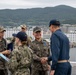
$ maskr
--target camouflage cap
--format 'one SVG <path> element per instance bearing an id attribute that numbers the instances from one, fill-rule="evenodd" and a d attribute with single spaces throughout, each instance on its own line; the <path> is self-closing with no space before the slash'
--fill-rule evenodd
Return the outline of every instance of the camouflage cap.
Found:
<path id="1" fill-rule="evenodd" d="M 24 24 L 19 27 L 26 29 L 24 28 L 26 28 L 28 27 Z"/>
<path id="2" fill-rule="evenodd" d="M 2 32 L 6 31 L 3 26 L 0 26 L 0 32 Z"/>
<path id="3" fill-rule="evenodd" d="M 41 28 L 39 27 L 35 27 L 33 30 L 33 32 L 36 32 L 41 31 Z"/>

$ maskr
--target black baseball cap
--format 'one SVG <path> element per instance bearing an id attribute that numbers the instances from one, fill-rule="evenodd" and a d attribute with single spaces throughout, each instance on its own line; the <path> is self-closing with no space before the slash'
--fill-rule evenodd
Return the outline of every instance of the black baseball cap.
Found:
<path id="1" fill-rule="evenodd" d="M 27 34 L 24 32 L 21 31 L 17 33 L 16 36 L 18 38 L 22 41 L 27 41 Z"/>
<path id="2" fill-rule="evenodd" d="M 60 26 L 60 22 L 57 20 L 51 20 L 49 24 L 49 27 L 52 25 L 56 26 Z"/>
<path id="3" fill-rule="evenodd" d="M 13 33 L 12 36 L 15 37 L 16 37 L 16 33 Z"/>

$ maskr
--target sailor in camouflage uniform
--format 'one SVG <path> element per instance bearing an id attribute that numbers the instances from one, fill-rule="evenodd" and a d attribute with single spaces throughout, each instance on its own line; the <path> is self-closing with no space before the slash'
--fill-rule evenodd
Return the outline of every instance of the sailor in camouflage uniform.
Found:
<path id="1" fill-rule="evenodd" d="M 12 74 L 13 75 L 30 75 L 30 72 L 29 67 L 31 63 L 32 59 L 32 53 L 30 48 L 28 47 L 27 47 L 26 43 L 27 39 L 27 35 L 23 32 L 18 32 L 16 35 L 15 43 L 19 46 L 16 48 L 16 49 L 12 51 L 12 56 L 9 63 L 9 68 Z"/>
<path id="2" fill-rule="evenodd" d="M 22 26 L 21 24 L 21 31 L 26 33 L 27 29 L 27 27 L 24 23 Z M 29 46 L 31 42 L 31 40 L 32 40 L 30 36 L 27 35 L 27 45 Z"/>
<path id="3" fill-rule="evenodd" d="M 6 31 L 1 25 L 0 27 L 0 53 L 1 53 L 6 56 L 7 56 L 11 53 L 9 52 L 11 51 L 7 50 L 7 46 L 6 41 L 3 37 L 4 35 L 5 30 Z M 6 66 L 7 68 L 6 64 L 6 61 L 2 58 L 0 56 L 0 75 L 8 75 L 7 70 Z"/>
<path id="4" fill-rule="evenodd" d="M 32 75 L 48 75 L 48 72 L 47 72 L 49 69 L 48 70 L 49 62 L 44 63 L 46 64 L 42 64 L 41 61 L 42 57 L 45 57 L 50 55 L 49 45 L 47 41 L 42 39 L 41 36 L 42 35 L 41 28 L 37 27 L 36 26 L 33 30 L 33 34 L 35 38 L 34 42 L 33 40 L 32 42 L 30 46 L 30 47 L 33 51 L 33 58 L 32 71 Z"/>

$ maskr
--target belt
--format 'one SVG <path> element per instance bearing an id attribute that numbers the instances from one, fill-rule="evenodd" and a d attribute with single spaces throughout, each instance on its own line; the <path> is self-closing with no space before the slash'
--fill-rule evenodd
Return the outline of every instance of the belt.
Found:
<path id="1" fill-rule="evenodd" d="M 58 63 L 70 62 L 69 61 L 69 60 L 59 60 Z"/>

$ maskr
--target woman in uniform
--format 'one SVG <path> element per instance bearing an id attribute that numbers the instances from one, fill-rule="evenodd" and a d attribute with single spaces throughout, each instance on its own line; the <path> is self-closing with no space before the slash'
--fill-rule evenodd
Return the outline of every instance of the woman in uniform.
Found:
<path id="1" fill-rule="evenodd" d="M 31 49 L 27 46 L 27 34 L 23 32 L 19 32 L 16 34 L 15 43 L 17 46 L 17 48 L 16 49 L 12 51 L 12 56 L 9 62 L 9 70 L 11 71 L 12 75 L 30 75 L 30 70 L 29 69 L 32 59 L 32 53 Z"/>

